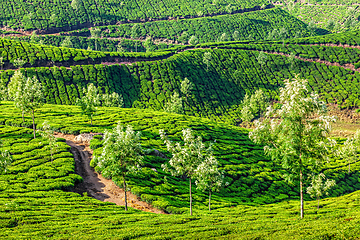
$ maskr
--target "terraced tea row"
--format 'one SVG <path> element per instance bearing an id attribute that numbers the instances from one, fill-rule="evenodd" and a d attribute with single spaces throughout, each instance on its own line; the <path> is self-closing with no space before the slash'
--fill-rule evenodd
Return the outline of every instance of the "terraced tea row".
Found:
<path id="1" fill-rule="evenodd" d="M 266 39 L 272 30 L 282 28 L 286 29 L 286 37 L 305 37 L 311 35 L 304 23 L 293 17 L 286 12 L 277 8 L 256 12 L 252 12 L 240 14 L 235 14 L 224 16 L 207 17 L 192 19 L 183 19 L 167 21 L 162 21 L 139 23 L 132 23 L 126 24 L 105 26 L 100 28 L 104 37 L 113 38 L 140 38 L 145 39 L 148 35 L 155 39 L 165 39 L 177 42 L 187 43 L 192 35 L 196 36 L 199 43 L 234 40 L 261 40 Z M 88 28 L 62 34 L 77 36 L 90 36 L 90 32 Z"/>
<path id="2" fill-rule="evenodd" d="M 154 40 L 147 42 L 143 40 L 119 39 L 115 40 L 104 38 L 90 38 L 86 37 L 66 36 L 47 35 L 39 36 L 33 36 L 35 37 L 30 36 L 20 37 L 12 37 L 11 39 L 17 40 L 23 42 L 27 42 L 34 43 L 42 45 L 49 45 L 59 47 L 63 47 L 65 46 L 71 48 L 90 50 L 95 50 L 105 52 L 140 52 L 159 51 L 175 47 L 180 45 L 171 44 L 164 42 L 154 42 Z"/>
<path id="3" fill-rule="evenodd" d="M 262 147 L 254 144 L 248 139 L 248 130 L 199 118 L 135 109 L 100 108 L 98 115 L 93 120 L 95 126 L 90 126 L 87 119 L 81 115 L 78 107 L 71 106 L 47 105 L 36 112 L 36 122 L 38 126 L 45 120 L 51 123 L 52 129 L 66 133 L 93 132 L 102 132 L 106 129 L 111 128 L 119 121 L 133 126 L 135 130 L 142 132 L 142 144 L 145 149 L 155 149 L 167 154 L 166 147 L 159 136 L 159 129 L 164 129 L 172 140 L 179 142 L 182 129 L 191 128 L 208 143 L 216 141 L 213 146 L 215 155 L 219 161 L 221 169 L 225 171 L 225 180 L 229 184 L 219 193 L 213 193 L 213 208 L 220 208 L 245 202 L 262 203 L 270 203 L 298 197 L 298 189 L 281 181 L 283 171 L 274 166 L 272 162 L 264 157 Z M 155 155 L 145 155 L 143 168 L 139 174 L 131 176 L 128 182 L 128 186 L 134 194 L 158 208 L 174 213 L 186 212 L 187 206 L 188 192 L 187 181 L 176 178 L 163 171 L 161 164 L 169 160 Z M 352 192 L 360 189 L 359 174 L 360 162 L 352 163 L 352 172 L 348 174 L 347 159 L 333 160 L 329 166 L 324 169 L 327 175 L 336 180 L 338 185 L 332 192 L 332 196 L 337 196 Z M 22 125 L 21 113 L 9 102 L 2 105 L 3 111 L 0 115 L 0 123 L 10 125 Z M 194 194 L 194 205 L 199 210 L 207 208 L 207 193 L 203 193 L 198 190 Z M 25 175 L 20 182 L 29 181 Z M 33 181 L 44 182 L 35 177 Z M 16 186 L 19 180 L 10 183 Z M 27 118 L 25 125 L 29 124 L 30 118 Z M 45 157 L 42 162 L 50 162 Z M 112 179 L 117 183 L 120 179 Z M 22 193 L 24 187 L 19 187 Z M 33 174 L 29 170 L 26 174 Z M 21 144 L 18 149 L 25 146 Z M 51 167 L 46 171 L 52 171 Z M 73 185 L 67 182 L 68 186 Z M 14 174 L 19 174 L 17 170 Z M 30 165 L 34 163 L 30 161 Z"/>
<path id="4" fill-rule="evenodd" d="M 135 1 L 133 0 L 124 2 L 100 0 L 90 0 L 56 1 L 48 0 L 44 1 L 34 0 L 30 2 L 25 2 L 18 0 L 1 0 L 0 9 L 2 13 L 0 20 L 2 24 L 12 28 L 37 29 L 45 29 L 54 28 L 70 30 L 75 27 L 90 25 L 98 25 L 113 24 L 124 21 L 140 21 L 156 19 L 164 19 L 180 17 L 186 17 L 237 12 L 245 10 L 258 10 L 262 6 L 268 5 L 268 1 L 260 0 L 251 1 L 247 0 L 237 0 L 233 2 L 219 1 L 213 2 L 209 1 L 205 2 L 177 0 L 178 1 L 161 1 L 157 0 L 149 1 Z"/>

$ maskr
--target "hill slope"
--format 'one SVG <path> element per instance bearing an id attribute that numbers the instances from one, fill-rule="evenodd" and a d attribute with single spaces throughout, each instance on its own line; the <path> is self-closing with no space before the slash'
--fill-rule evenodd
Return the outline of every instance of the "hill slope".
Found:
<path id="1" fill-rule="evenodd" d="M 27 129 L 0 125 L 0 136 L 6 146 L 13 154 L 15 161 L 8 173 L 0 176 L 0 215 L 1 237 L 22 239 L 42 237 L 71 239 L 88 237 L 109 238 L 113 237 L 120 238 L 158 239 L 171 238 L 246 238 L 260 237 L 265 239 L 284 238 L 303 239 L 307 237 L 316 238 L 351 238 L 358 235 L 359 214 L 357 208 L 359 204 L 359 191 L 342 197 L 321 200 L 320 210 L 316 210 L 317 201 L 307 202 L 305 209 L 305 219 L 298 222 L 298 201 L 289 201 L 257 207 L 241 204 L 242 201 L 254 200 L 267 202 L 284 199 L 285 195 L 297 190 L 282 181 L 272 165 L 261 156 L 260 146 L 255 146 L 246 139 L 245 130 L 221 124 L 214 123 L 207 120 L 133 109 L 124 110 L 110 109 L 101 109 L 95 121 L 98 126 L 90 127 L 74 108 L 67 106 L 53 106 L 47 105 L 36 114 L 38 122 L 46 119 L 52 122 L 52 126 L 63 131 L 98 131 L 111 126 L 119 120 L 132 125 L 143 132 L 142 144 L 147 148 L 164 149 L 157 136 L 157 128 L 163 128 L 170 133 L 171 139 L 178 139 L 180 130 L 184 127 L 191 127 L 207 141 L 217 139 L 215 152 L 227 174 L 226 179 L 239 178 L 214 197 L 213 204 L 214 209 L 210 215 L 205 209 L 206 196 L 198 191 L 194 193 L 195 215 L 190 217 L 186 215 L 157 215 L 132 209 L 128 212 L 123 212 L 123 208 L 109 203 L 104 203 L 94 199 L 65 191 L 80 179 L 73 174 L 74 164 L 63 142 L 60 151 L 54 156 L 55 160 L 51 162 L 49 153 L 42 138 L 31 140 L 31 130 Z M 167 210 L 186 211 L 187 193 L 186 184 L 167 175 L 167 183 L 163 182 L 164 174 L 158 165 L 165 160 L 147 155 L 145 159 L 146 164 L 140 176 L 131 179 L 130 186 L 133 192 L 140 194 L 141 198 L 161 207 L 167 206 Z M 348 177 L 346 162 L 336 161 L 325 173 L 338 181 L 338 185 L 332 194 L 343 194 L 344 188 L 353 191 L 359 186 L 357 170 L 360 166 L 358 163 L 353 165 L 353 173 Z M 12 106 L 6 103 L 0 116 L 0 121 L 9 124 L 21 123 L 20 115 Z M 158 172 L 154 172 L 150 167 L 155 167 Z"/>
<path id="2" fill-rule="evenodd" d="M 0 0 L 0 10 L 2 13 L 0 20 L 4 26 L 13 28 L 36 29 L 45 29 L 54 28 L 70 30 L 74 28 L 89 26 L 115 24 L 118 22 L 126 21 L 160 19 L 166 19 L 187 16 L 198 16 L 200 11 L 202 15 L 209 14 L 215 14 L 240 11 L 269 4 L 263 0 L 257 0 L 253 1 L 245 0 L 237 0 L 232 2 L 218 1 L 215 5 L 210 1 L 203 2 L 178 0 L 174 1 L 162 1 L 158 0 L 148 1 L 136 1 L 134 0 L 121 2 L 112 0 L 108 1 L 102 0 L 62 1 L 55 1 L 48 0 L 44 1 L 34 0 L 25 2 L 16 0 Z M 227 7 L 230 3 L 231 8 Z M 80 4 L 71 4 L 77 2 Z"/>

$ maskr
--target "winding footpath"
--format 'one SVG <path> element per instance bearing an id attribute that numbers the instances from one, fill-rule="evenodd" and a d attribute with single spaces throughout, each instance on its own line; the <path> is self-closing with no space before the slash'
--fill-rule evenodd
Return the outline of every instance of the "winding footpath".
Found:
<path id="1" fill-rule="evenodd" d="M 75 135 L 67 135 L 59 133 L 56 133 L 55 136 L 60 138 L 64 138 L 66 142 L 71 148 L 71 152 L 73 153 L 75 161 L 75 172 L 83 178 L 83 182 L 77 184 L 72 191 L 82 194 L 86 193 L 90 196 L 101 201 L 115 203 L 116 205 L 125 206 L 124 195 L 124 190 L 120 188 L 111 180 L 106 179 L 100 174 L 96 173 L 92 167 L 90 166 L 90 162 L 92 158 L 92 151 L 89 147 L 89 143 L 75 141 Z M 130 192 L 127 192 L 128 206 L 140 210 L 160 214 L 165 214 L 165 212 L 157 209 L 153 207 L 149 204 L 140 200 L 138 197 Z"/>

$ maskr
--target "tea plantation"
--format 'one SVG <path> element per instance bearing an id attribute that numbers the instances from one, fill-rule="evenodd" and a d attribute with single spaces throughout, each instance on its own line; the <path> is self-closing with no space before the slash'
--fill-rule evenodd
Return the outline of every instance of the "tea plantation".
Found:
<path id="1" fill-rule="evenodd" d="M 0 239 L 358 239 L 360 235 L 360 162 L 355 148 L 350 170 L 349 159 L 337 152 L 347 139 L 330 137 L 338 142 L 330 147 L 329 160 L 317 170 L 337 184 L 316 201 L 305 191 L 310 184 L 310 175 L 294 179 L 292 183 L 283 180 L 288 171 L 264 153 L 264 146 L 250 141 L 249 134 L 252 130 L 239 127 L 245 125 L 241 116 L 245 108 L 244 98 L 260 89 L 275 108 L 281 108 L 279 89 L 295 76 L 308 80 L 304 89 L 318 93 L 321 100 L 337 109 L 340 115 L 345 112 L 352 123 L 349 128 L 356 130 L 360 104 L 360 56 L 359 3 L 354 0 L 326 0 L 292 1 L 236 0 L 232 2 L 225 0 L 188 1 L 180 0 L 130 0 L 126 1 L 106 0 L 72 0 L 62 1 L 44 0 L 0 0 Z M 79 191 L 80 186 L 91 185 L 78 167 L 79 158 L 72 143 L 62 138 L 44 138 L 45 122 L 50 125 L 50 133 L 68 134 L 67 139 L 86 133 L 104 133 L 120 123 L 140 132 L 143 162 L 139 172 L 126 175 L 126 186 L 138 201 L 144 202 L 164 213 L 158 214 L 137 210 L 131 204 L 128 211 L 121 205 L 95 199 L 91 192 Z M 199 189 L 199 178 L 193 178 L 186 173 L 177 177 L 170 174 L 163 165 L 171 162 L 171 151 L 161 138 L 159 130 L 164 130 L 170 140 L 181 145 L 184 141 L 182 131 L 191 128 L 207 147 L 211 145 L 223 183 L 219 191 L 211 194 L 211 211 L 208 210 L 209 192 Z M 34 111 L 34 133 L 30 107 L 23 112 L 15 107 L 13 90 L 21 87 L 10 83 L 13 76 L 20 77 L 19 71 L 27 78 L 40 80 L 45 104 Z M 119 107 L 97 106 L 96 114 L 90 118 L 80 110 L 87 101 L 78 99 L 84 97 L 89 86 L 98 88 L 102 98 L 92 101 L 105 103 L 106 99 L 115 96 Z M 88 144 L 96 158 L 106 149 L 107 139 L 100 134 L 95 136 Z M 305 218 L 299 216 L 300 185 L 304 186 Z M 120 187 L 125 186 L 125 179 L 113 175 L 107 182 Z M 178 114 L 170 113 L 168 105 L 175 100 L 180 101 Z M 13 161 L 7 168 L 4 162 L 4 150 L 11 154 Z M 20 94 L 27 96 L 39 85 L 35 83 Z M 192 199 L 193 215 L 189 214 L 189 200 Z M 193 185 L 191 198 L 189 194 L 189 178 Z M 100 158 L 88 162 L 94 168 Z M 312 165 L 303 168 L 305 174 L 312 170 Z M 51 150 L 51 144 L 58 144 L 55 154 Z M 34 97 L 27 97 L 27 102 L 33 101 Z"/>
<path id="2" fill-rule="evenodd" d="M 316 234 L 310 236 L 325 237 L 348 238 L 357 234 L 359 230 L 355 227 L 359 220 L 356 208 L 359 204 L 359 193 L 355 190 L 360 189 L 358 170 L 359 163 L 352 164 L 352 174 L 347 174 L 347 160 L 335 160 L 325 170 L 326 174 L 339 182 L 330 195 L 337 196 L 352 192 L 352 194 L 341 197 L 322 200 L 320 210 L 316 210 L 316 202 L 308 201 L 306 207 L 307 217 L 302 221 L 298 220 L 298 202 L 289 199 L 297 199 L 297 190 L 294 186 L 286 184 L 282 181 L 281 173 L 262 153 L 262 146 L 257 146 L 250 142 L 247 136 L 247 130 L 203 119 L 146 110 L 106 108 L 100 108 L 99 114 L 94 118 L 94 127 L 90 126 L 86 118 L 82 116 L 77 108 L 69 106 L 47 105 L 40 109 L 36 116 L 38 125 L 45 120 L 49 121 L 54 129 L 65 133 L 100 132 L 113 126 L 119 120 L 124 124 L 131 124 L 137 130 L 142 131 L 142 145 L 146 148 L 159 150 L 166 154 L 166 149 L 158 135 L 158 129 L 165 129 L 174 140 L 180 140 L 180 133 L 183 128 L 190 127 L 207 142 L 217 140 L 214 145 L 215 153 L 230 184 L 219 193 L 214 195 L 213 206 L 214 210 L 208 214 L 206 208 L 206 194 L 199 191 L 194 192 L 195 215 L 190 217 L 185 214 L 179 216 L 167 215 L 158 215 L 132 210 L 125 213 L 121 207 L 67 191 L 76 183 L 82 179 L 74 173 L 74 162 L 66 144 L 59 139 L 60 147 L 52 162 L 44 140 L 40 137 L 34 140 L 29 129 L 15 126 L 21 124 L 21 115 L 11 102 L 3 102 L 1 106 L 0 123 L 0 136 L 4 143 L 4 148 L 10 150 L 15 161 L 6 174 L 1 175 L 0 208 L 0 223 L 3 230 L 0 234 L 2 238 L 32 238 L 36 237 L 65 238 L 87 237 L 106 238 L 114 237 L 122 239 L 134 238 L 147 239 L 161 239 L 189 237 L 198 238 L 209 237 L 252 238 L 256 236 L 264 238 L 288 237 L 299 238 L 309 237 L 312 232 L 308 229 L 316 229 Z M 132 177 L 129 183 L 132 192 L 157 207 L 173 213 L 187 212 L 188 199 L 186 181 L 175 178 L 163 172 L 159 164 L 167 159 L 147 155 L 140 175 Z M 278 202 L 283 202 L 259 206 L 259 204 Z M 27 125 L 30 119 L 26 118 Z"/>

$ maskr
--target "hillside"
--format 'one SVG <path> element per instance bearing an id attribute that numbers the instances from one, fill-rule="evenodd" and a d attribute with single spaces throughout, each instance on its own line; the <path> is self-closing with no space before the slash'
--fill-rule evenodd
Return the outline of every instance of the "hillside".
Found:
<path id="1" fill-rule="evenodd" d="M 359 10 L 360 4 L 357 0 L 344 0 L 340 1 L 332 0 L 308 0 L 306 1 L 282 1 L 282 7 L 287 10 L 295 17 L 308 24 L 312 22 L 319 28 L 326 29 L 332 32 L 339 32 L 352 30 L 359 29 L 360 25 L 359 20 L 360 14 Z"/>
<path id="2" fill-rule="evenodd" d="M 2 14 L 0 20 L 3 25 L 11 28 L 36 29 L 49 29 L 53 28 L 70 30 L 75 28 L 99 25 L 104 25 L 115 24 L 119 22 L 136 21 L 143 21 L 155 19 L 172 19 L 178 17 L 185 17 L 189 18 L 200 15 L 209 15 L 248 11 L 255 8 L 259 10 L 261 6 L 266 6 L 269 2 L 262 0 L 257 0 L 253 1 L 245 0 L 237 0 L 230 3 L 225 1 L 205 2 L 176 0 L 178 1 L 135 1 L 133 0 L 124 2 L 99 0 L 65 1 L 55 3 L 49 0 L 45 1 L 34 0 L 30 2 L 25 2 L 17 0 L 6 1 L 2 0 L 0 5 Z"/>
<path id="3" fill-rule="evenodd" d="M 216 140 L 215 151 L 228 180 L 237 179 L 218 194 L 214 194 L 212 213 L 205 213 L 206 195 L 198 191 L 194 192 L 195 216 L 179 215 L 158 215 L 131 209 L 125 213 L 121 207 L 67 191 L 73 184 L 81 180 L 74 172 L 74 162 L 66 144 L 59 140 L 61 147 L 51 163 L 50 154 L 42 138 L 32 140 L 31 129 L 0 125 L 0 136 L 4 143 L 5 148 L 10 150 L 15 160 L 8 173 L 0 176 L 1 187 L 0 192 L 0 212 L 1 238 L 22 238 L 46 236 L 50 238 L 71 238 L 96 236 L 100 238 L 137 238 L 152 239 L 156 238 L 209 237 L 242 238 L 258 236 L 267 239 L 290 236 L 295 239 L 306 238 L 310 233 L 312 238 L 343 237 L 349 238 L 358 234 L 357 224 L 359 220 L 357 211 L 359 192 L 352 192 L 360 188 L 358 172 L 359 162 L 352 165 L 353 173 L 347 176 L 347 163 L 342 161 L 333 162 L 325 172 L 339 183 L 332 195 L 341 195 L 347 192 L 354 193 L 341 197 L 322 200 L 320 210 L 316 210 L 316 201 L 308 201 L 306 205 L 306 218 L 301 222 L 297 220 L 298 202 L 288 201 L 260 206 L 250 206 L 248 201 L 255 203 L 269 203 L 296 197 L 297 188 L 282 182 L 280 174 L 267 159 L 262 157 L 261 147 L 253 145 L 247 138 L 246 130 L 197 118 L 190 118 L 179 115 L 169 115 L 164 113 L 132 109 L 120 109 L 102 108 L 94 121 L 97 126 L 91 127 L 75 108 L 68 106 L 56 106 L 46 105 L 37 114 L 37 123 L 46 120 L 51 121 L 54 129 L 64 132 L 97 132 L 114 125 L 120 118 L 123 123 L 131 124 L 143 133 L 142 142 L 145 148 L 158 149 L 163 152 L 165 148 L 158 138 L 157 129 L 162 128 L 169 132 L 173 139 L 177 139 L 182 128 L 191 127 L 207 141 Z M 148 154 L 141 175 L 131 179 L 130 184 L 131 191 L 159 208 L 164 208 L 177 213 L 187 211 L 187 196 L 186 182 L 174 178 L 164 173 L 159 166 L 165 160 Z M 21 114 L 13 107 L 12 103 L 4 103 L 0 117 L 1 124 L 15 125 L 21 122 Z M 247 228 L 250 223 L 252 228 Z M 155 168 L 156 172 L 150 169 Z"/>
<path id="4" fill-rule="evenodd" d="M 0 0 L 0 229 L 0 239 L 307 239 L 359 239 L 360 162 L 356 157 L 360 151 L 360 113 L 360 56 L 359 3 L 355 0 L 266 1 L 260 0 L 153 1 L 81 0 L 54 1 L 50 0 Z M 280 90 L 293 77 L 307 80 L 307 85 L 298 82 L 298 89 L 284 101 Z M 272 109 L 279 115 L 254 114 L 255 118 L 270 121 L 261 127 L 258 123 L 245 121 L 244 114 L 250 116 L 255 108 L 259 110 Z M 109 140 L 107 131 L 120 124 L 133 127 L 141 136 L 132 138 L 130 129 Z M 316 108 L 319 114 L 327 111 L 322 101 L 327 103 L 330 115 L 336 114 L 339 122 L 330 130 L 331 117 L 322 116 L 313 121 L 314 115 L 302 114 Z M 182 137 L 185 129 L 191 129 L 205 144 L 192 142 L 188 150 L 180 149 L 192 136 Z M 31 106 L 22 110 L 18 108 L 37 98 L 44 98 L 44 104 L 32 112 Z M 303 100 L 302 113 L 286 112 L 298 103 L 286 104 L 294 98 Z M 26 85 L 10 83 L 13 76 L 20 76 L 19 71 L 28 78 Z M 166 169 L 163 164 L 173 165 L 177 160 L 182 169 L 173 166 L 178 175 Z M 162 139 L 159 130 L 164 130 L 174 146 Z M 116 139 L 120 142 L 113 149 L 105 145 Z M 261 89 L 256 99 L 246 97 Z M 140 155 L 129 150 L 128 145 L 134 145 Z M 255 106 L 264 100 L 273 106 Z M 313 140 L 327 135 L 331 136 L 322 142 Z M 92 98 L 83 98 L 87 87 Z M 318 191 L 316 196 L 311 195 L 309 186 Z M 132 165 L 138 158 L 144 161 L 139 165 Z M 319 93 L 307 98 L 307 91 Z M 36 97 L 29 95 L 40 87 Z M 50 124 L 48 131 L 43 125 L 44 121 Z M 50 138 L 42 137 L 45 129 Z M 272 132 L 281 121 L 282 127 Z M 7 158 L 8 153 L 13 157 L 13 163 Z M 29 81 L 38 79 L 42 85 Z M 208 188 L 202 192 L 201 184 Z M 187 160 L 191 166 L 183 166 Z"/>
<path id="5" fill-rule="evenodd" d="M 165 21 L 159 21 L 140 23 L 122 24 L 113 26 L 113 25 L 101 27 L 103 37 L 112 38 L 128 38 L 145 39 L 147 35 L 155 39 L 160 39 L 175 43 L 183 43 L 187 44 L 190 37 L 194 35 L 198 38 L 199 43 L 222 41 L 241 40 L 261 40 L 267 38 L 270 32 L 276 29 L 286 28 L 286 38 L 301 37 L 310 36 L 310 32 L 304 23 L 278 8 L 273 9 L 261 10 L 252 12 L 227 15 L 210 17 L 205 17 L 190 19 L 184 19 Z M 82 30 L 71 31 L 63 34 L 69 35 L 90 36 L 90 29 L 80 29 Z M 234 37 L 234 31 L 238 31 L 238 35 Z M 134 25 L 137 29 L 134 33 Z M 184 32 L 186 32 L 187 36 L 183 36 Z"/>
<path id="6" fill-rule="evenodd" d="M 181 130 L 187 128 L 193 129 L 208 143 L 216 141 L 214 145 L 215 154 L 221 165 L 222 169 L 226 171 L 226 181 L 230 184 L 219 194 L 214 193 L 214 206 L 223 207 L 229 204 L 238 204 L 243 202 L 264 203 L 270 203 L 298 197 L 298 190 L 281 181 L 282 171 L 274 166 L 263 154 L 262 146 L 257 146 L 249 140 L 247 130 L 225 124 L 221 124 L 204 119 L 143 110 L 131 109 L 102 108 L 94 119 L 95 126 L 91 128 L 86 117 L 81 115 L 78 107 L 68 106 L 47 105 L 41 109 L 37 115 L 37 121 L 38 127 L 45 120 L 51 121 L 51 128 L 58 132 L 76 134 L 87 132 L 101 132 L 113 126 L 119 121 L 133 126 L 135 130 L 142 131 L 142 144 L 145 148 L 154 149 L 166 153 L 166 148 L 159 137 L 159 130 L 164 129 L 175 140 L 180 140 Z M 162 170 L 160 165 L 167 160 L 154 156 L 146 156 L 146 165 L 140 175 L 133 176 L 129 184 L 131 191 L 142 199 L 152 203 L 155 207 L 172 212 L 182 212 L 187 205 L 187 193 L 186 181 L 179 181 Z M 338 196 L 360 189 L 359 174 L 356 170 L 360 163 L 356 163 L 352 165 L 353 172 L 348 176 L 346 160 L 338 160 L 328 165 L 329 169 L 323 170 L 339 183 L 333 191 L 333 196 Z M 20 125 L 22 121 L 20 112 L 10 102 L 2 105 L 3 111 L 0 115 L 0 123 L 13 126 Z M 194 205 L 201 209 L 206 206 L 206 194 L 197 192 L 197 201 Z M 26 118 L 26 125 L 31 126 L 31 118 Z M 10 167 L 10 173 L 14 169 Z M 156 172 L 150 170 L 155 168 Z M 28 188 L 24 186 L 23 191 Z"/>
<path id="7" fill-rule="evenodd" d="M 2 40 L 8 47 L 0 49 L 7 56 L 12 56 L 13 60 L 24 55 L 40 64 L 38 68 L 27 68 L 24 74 L 31 76 L 36 75 L 47 88 L 45 96 L 48 103 L 67 104 L 74 104 L 82 89 L 87 83 L 92 82 L 100 88 L 102 92 L 116 92 L 123 95 L 125 107 L 150 108 L 156 110 L 162 110 L 165 103 L 169 101 L 173 91 L 179 91 L 181 82 L 186 76 L 196 85 L 188 101 L 184 103 L 184 110 L 187 115 L 200 116 L 234 123 L 238 122 L 239 105 L 246 93 L 251 93 L 260 88 L 264 89 L 272 99 L 276 99 L 278 89 L 284 80 L 299 73 L 301 77 L 309 79 L 309 87 L 320 94 L 327 103 L 335 103 L 342 107 L 359 107 L 359 91 L 358 84 L 360 77 L 358 69 L 360 62 L 360 53 L 358 48 L 332 45 L 328 46 L 320 46 L 324 42 L 337 44 L 341 42 L 349 44 L 357 44 L 358 38 L 358 32 L 348 32 L 321 37 L 290 40 L 286 41 L 286 46 L 281 42 L 272 42 L 244 43 L 229 42 L 199 45 L 194 49 L 190 46 L 166 50 L 162 52 L 138 53 L 109 53 L 42 46 L 8 40 Z M 1 73 L 1 82 L 6 85 L 14 71 L 7 70 Z M 262 65 L 258 62 L 257 57 L 262 50 L 268 53 L 266 62 Z M 203 61 L 204 52 L 211 52 L 211 60 L 208 68 Z M 32 54 L 36 49 L 42 49 L 43 54 Z M 5 60 L 4 68 L 13 66 Z M 293 53 L 293 61 L 288 57 Z M 62 68 L 48 67 L 54 65 Z M 62 52 L 62 55 L 53 53 Z"/>

